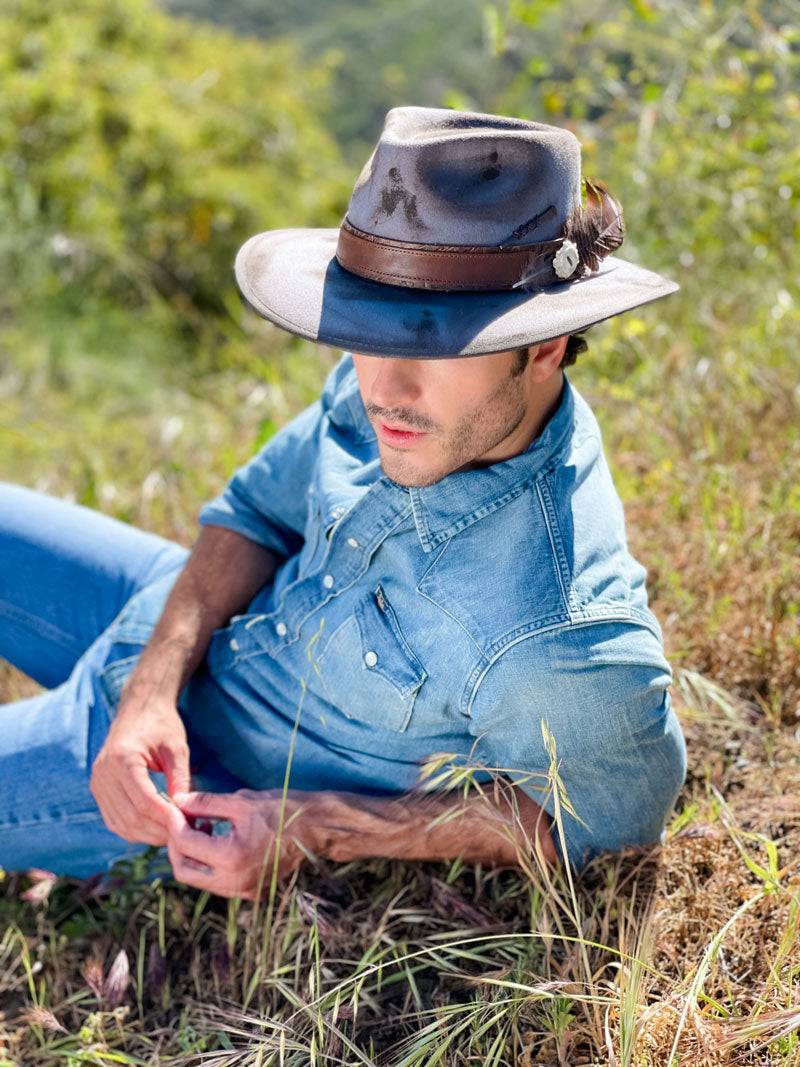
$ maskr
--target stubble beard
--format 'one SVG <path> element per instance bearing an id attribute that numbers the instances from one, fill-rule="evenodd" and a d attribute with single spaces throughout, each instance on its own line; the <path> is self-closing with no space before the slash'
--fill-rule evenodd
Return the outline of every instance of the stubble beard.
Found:
<path id="1" fill-rule="evenodd" d="M 510 375 L 499 383 L 493 392 L 479 406 L 462 415 L 444 439 L 439 437 L 441 457 L 433 467 L 419 467 L 412 454 L 381 442 L 379 446 L 382 470 L 396 484 L 408 487 L 423 487 L 435 484 L 450 474 L 468 467 L 493 450 L 515 432 L 525 416 L 526 404 L 521 377 Z M 408 429 L 424 429 L 418 420 L 408 419 Z M 430 430 L 432 440 L 437 440 L 437 430 Z M 393 418 L 403 420 L 396 411 Z"/>

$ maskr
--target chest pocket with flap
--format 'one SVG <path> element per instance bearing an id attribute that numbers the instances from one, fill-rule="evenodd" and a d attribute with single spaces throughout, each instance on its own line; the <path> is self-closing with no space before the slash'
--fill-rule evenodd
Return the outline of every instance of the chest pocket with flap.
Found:
<path id="1" fill-rule="evenodd" d="M 394 611 L 384 596 L 383 589 L 379 586 L 359 603 L 353 615 L 340 625 L 331 637 L 317 661 L 317 665 L 327 697 L 346 717 L 395 731 L 405 731 L 411 718 L 416 696 L 427 674 L 401 634 Z"/>

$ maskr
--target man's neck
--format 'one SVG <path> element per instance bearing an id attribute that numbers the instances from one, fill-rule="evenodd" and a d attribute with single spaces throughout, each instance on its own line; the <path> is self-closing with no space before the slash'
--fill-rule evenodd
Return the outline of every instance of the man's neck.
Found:
<path id="1" fill-rule="evenodd" d="M 536 383 L 530 392 L 524 414 L 515 428 L 501 444 L 480 462 L 471 465 L 475 467 L 485 467 L 508 460 L 526 451 L 533 441 L 539 437 L 558 408 L 562 399 L 565 382 L 564 374 L 560 370 L 542 383 Z"/>
<path id="2" fill-rule="evenodd" d="M 532 418 L 532 426 L 529 433 L 528 438 L 520 452 L 524 451 L 535 440 L 541 435 L 549 422 L 559 408 L 565 388 L 565 378 L 563 373 L 560 369 L 548 379 L 541 387 L 532 400 L 529 410 Z"/>

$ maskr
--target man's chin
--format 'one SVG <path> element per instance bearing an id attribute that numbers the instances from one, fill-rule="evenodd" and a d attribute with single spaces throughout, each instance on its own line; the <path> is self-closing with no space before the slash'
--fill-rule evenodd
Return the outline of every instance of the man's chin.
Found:
<path id="1" fill-rule="evenodd" d="M 404 456 L 397 457 L 393 455 L 389 456 L 381 455 L 381 465 L 385 475 L 398 485 L 409 488 L 420 488 L 433 485 L 447 475 L 437 471 L 428 471 L 417 467 Z"/>

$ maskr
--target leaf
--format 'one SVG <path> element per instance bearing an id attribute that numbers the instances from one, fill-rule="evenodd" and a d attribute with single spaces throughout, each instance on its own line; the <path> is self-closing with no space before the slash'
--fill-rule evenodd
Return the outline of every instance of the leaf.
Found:
<path id="1" fill-rule="evenodd" d="M 27 873 L 33 884 L 21 894 L 21 898 L 33 904 L 45 904 L 58 880 L 58 876 L 48 871 L 34 868 L 30 869 Z"/>
<path id="2" fill-rule="evenodd" d="M 227 980 L 230 974 L 230 954 L 227 946 L 223 941 L 218 948 L 214 958 L 214 962 L 217 974 L 222 981 Z"/>
<path id="3" fill-rule="evenodd" d="M 149 994 L 155 1000 L 159 999 L 167 977 L 166 961 L 157 942 L 151 944 L 148 954 L 146 977 L 146 983 Z"/>
<path id="4" fill-rule="evenodd" d="M 102 962 L 96 957 L 91 957 L 87 962 L 84 969 L 84 977 L 87 984 L 98 1000 L 102 999 L 103 993 L 103 985 Z"/>

